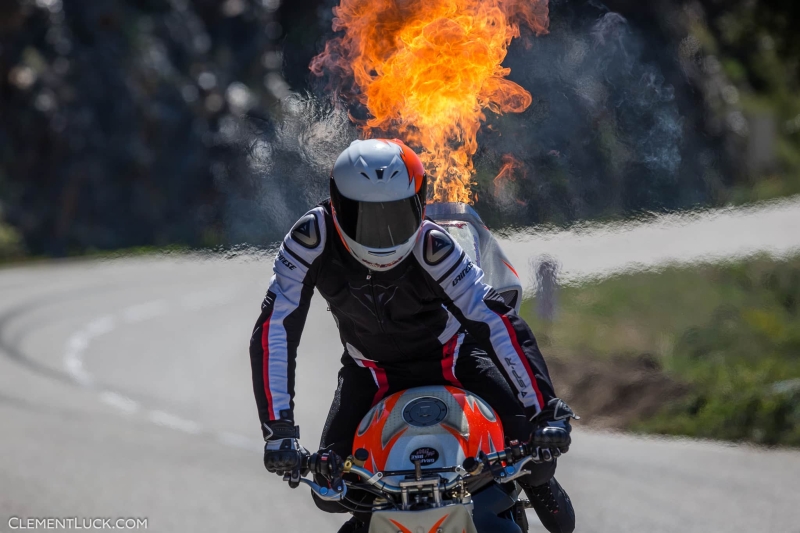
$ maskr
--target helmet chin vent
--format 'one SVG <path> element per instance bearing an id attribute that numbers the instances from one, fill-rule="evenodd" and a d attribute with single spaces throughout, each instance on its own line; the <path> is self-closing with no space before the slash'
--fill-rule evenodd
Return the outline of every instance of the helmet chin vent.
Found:
<path id="1" fill-rule="evenodd" d="M 396 250 L 392 250 L 384 252 L 379 252 L 368 250 L 367 253 L 374 256 L 381 257 L 385 257 L 393 255 L 396 253 Z"/>

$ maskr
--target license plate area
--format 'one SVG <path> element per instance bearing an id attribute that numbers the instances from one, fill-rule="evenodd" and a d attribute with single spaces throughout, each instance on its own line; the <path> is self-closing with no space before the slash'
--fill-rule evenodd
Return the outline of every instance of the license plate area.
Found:
<path id="1" fill-rule="evenodd" d="M 472 518 L 472 505 L 459 504 L 414 511 L 404 511 L 394 510 L 374 512 L 371 519 L 369 533 L 477 533 Z"/>

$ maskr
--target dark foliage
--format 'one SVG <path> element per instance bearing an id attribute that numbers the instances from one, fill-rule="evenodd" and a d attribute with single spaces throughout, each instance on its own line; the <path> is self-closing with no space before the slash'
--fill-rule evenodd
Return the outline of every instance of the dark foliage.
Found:
<path id="1" fill-rule="evenodd" d="M 90 250 L 175 243 L 202 246 L 248 242 L 260 245 L 280 237 L 297 216 L 325 195 L 327 175 L 334 155 L 357 135 L 344 116 L 330 108 L 320 82 L 309 77 L 308 63 L 330 34 L 333 0 L 12 0 L 0 3 L 0 217 L 21 232 L 26 248 L 35 254 L 62 255 Z M 719 2 L 609 0 L 605 6 L 597 1 L 551 0 L 553 26 L 550 36 L 514 43 L 507 61 L 514 79 L 532 92 L 535 104 L 520 116 L 490 117 L 481 137 L 477 165 L 478 208 L 493 228 L 546 222 L 565 223 L 584 218 L 624 216 L 726 201 L 726 191 L 742 180 L 739 144 L 730 144 L 730 131 L 714 125 L 704 90 L 700 50 L 685 54 L 682 45 L 693 19 L 685 13 L 701 5 L 725 52 L 741 60 L 752 87 L 772 84 L 748 51 L 767 31 L 786 66 L 796 68 L 800 50 L 796 24 L 799 6 L 778 0 Z M 525 165 L 512 183 L 492 182 L 505 153 L 515 154 Z M 746 20 L 743 38 L 726 38 L 724 19 Z"/>
<path id="2" fill-rule="evenodd" d="M 267 108 L 272 100 L 263 83 L 266 70 L 261 60 L 279 29 L 271 28 L 272 14 L 261 2 L 189 0 L 42 0 L 3 2 L 0 24 L 0 190 L 7 221 L 19 228 L 32 252 L 59 255 L 92 248 L 106 249 L 147 244 L 185 243 L 195 245 L 212 244 L 220 240 L 222 211 L 220 182 L 235 179 L 224 170 L 235 153 L 228 138 L 235 117 L 247 111 Z"/>

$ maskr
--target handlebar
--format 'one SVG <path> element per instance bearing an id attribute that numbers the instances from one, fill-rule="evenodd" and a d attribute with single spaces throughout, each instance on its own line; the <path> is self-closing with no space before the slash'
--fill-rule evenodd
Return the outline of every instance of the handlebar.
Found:
<path id="1" fill-rule="evenodd" d="M 300 468 L 292 472 L 288 472 L 284 474 L 283 480 L 289 483 L 290 487 L 295 488 L 301 483 L 308 485 L 319 498 L 326 501 L 341 501 L 346 496 L 347 486 L 341 476 L 344 466 L 340 457 L 332 452 L 322 452 L 303 456 Z M 310 473 L 314 473 L 333 480 L 330 487 L 324 487 L 304 477 Z"/>
<path id="2" fill-rule="evenodd" d="M 363 466 L 365 459 L 349 456 L 344 462 L 335 453 L 327 451 L 308 455 L 304 459 L 300 472 L 287 473 L 283 479 L 295 487 L 302 483 L 308 485 L 320 499 L 328 501 L 342 501 L 347 493 L 348 482 L 343 479 L 343 474 L 356 474 L 366 483 L 384 493 L 398 496 L 408 492 L 409 487 L 431 485 L 435 484 L 437 488 L 449 491 L 457 488 L 464 480 L 484 474 L 493 476 L 498 482 L 505 483 L 512 481 L 526 473 L 523 469 L 526 464 L 537 459 L 534 455 L 538 452 L 533 445 L 514 443 L 503 450 L 489 454 L 481 452 L 478 457 L 467 458 L 462 465 L 456 467 L 452 470 L 459 476 L 441 486 L 439 478 L 424 478 L 420 477 L 421 470 L 416 470 L 416 478 L 398 485 L 383 481 L 384 473 L 380 472 L 374 473 Z M 310 472 L 331 479 L 331 487 L 323 487 L 303 477 Z"/>

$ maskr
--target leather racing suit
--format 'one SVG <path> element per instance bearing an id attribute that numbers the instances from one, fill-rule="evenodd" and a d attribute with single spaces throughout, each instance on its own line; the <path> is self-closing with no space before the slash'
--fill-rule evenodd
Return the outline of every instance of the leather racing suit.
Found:
<path id="1" fill-rule="evenodd" d="M 295 359 L 314 288 L 325 298 L 338 327 L 344 351 L 343 370 L 358 369 L 374 383 L 374 394 L 364 402 L 373 404 L 354 406 L 352 436 L 360 418 L 380 399 L 402 387 L 442 382 L 460 385 L 456 372 L 460 348 L 470 345 L 494 365 L 493 374 L 480 371 L 466 388 L 486 399 L 498 413 L 506 426 L 511 425 L 508 414 L 527 420 L 541 412 L 555 396 L 548 370 L 531 330 L 499 294 L 483 282 L 483 273 L 444 229 L 425 219 L 413 253 L 390 271 L 372 272 L 352 257 L 339 237 L 331 213 L 330 200 L 325 200 L 301 218 L 285 238 L 277 254 L 269 287 L 250 341 L 252 379 L 262 430 L 266 438 L 271 421 L 293 420 Z M 491 394 L 489 389 L 501 388 L 514 392 L 503 395 Z M 520 434 L 506 427 L 506 434 L 513 438 L 526 438 Z M 413 383 L 402 376 L 428 376 Z M 349 409 L 348 405 L 336 406 L 336 410 Z M 485 375 L 499 376 L 487 381 Z M 493 402 L 491 396 L 505 398 Z M 486 367 L 485 362 L 471 366 Z M 498 384 L 501 375 L 505 382 Z"/>

